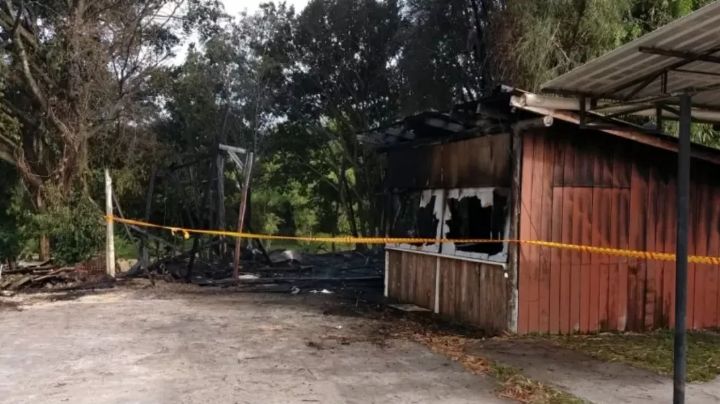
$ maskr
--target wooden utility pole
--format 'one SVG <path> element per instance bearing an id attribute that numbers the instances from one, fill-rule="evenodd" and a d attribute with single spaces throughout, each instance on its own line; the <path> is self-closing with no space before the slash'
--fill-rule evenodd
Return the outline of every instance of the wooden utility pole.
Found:
<path id="1" fill-rule="evenodd" d="M 244 221 L 251 176 L 253 164 L 254 155 L 253 151 L 246 154 L 246 158 L 244 166 L 245 175 L 244 180 L 241 199 L 239 209 L 237 232 L 242 233 L 244 226 Z M 233 278 L 236 279 L 239 275 L 239 269 L 241 248 L 242 238 L 236 236 L 235 246 L 233 272 Z"/>
<path id="2" fill-rule="evenodd" d="M 113 217 L 112 181 L 109 173 L 109 169 L 105 168 L 105 183 L 106 205 L 106 214 L 107 218 L 106 223 L 106 271 L 108 275 L 114 278 L 115 276 L 115 259 L 114 240 Z"/>

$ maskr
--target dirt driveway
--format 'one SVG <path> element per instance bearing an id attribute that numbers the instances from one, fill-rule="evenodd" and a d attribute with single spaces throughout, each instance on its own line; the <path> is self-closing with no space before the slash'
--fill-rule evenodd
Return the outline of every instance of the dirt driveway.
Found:
<path id="1" fill-rule="evenodd" d="M 62 301 L 23 298 L 20 312 L 9 307 L 8 300 L 0 308 L 0 401 L 7 403 L 280 403 L 366 403 L 381 402 L 404 403 L 499 403 L 492 378 L 469 374 L 457 364 L 413 342 L 378 338 L 379 320 L 324 314 L 326 296 L 304 296 L 226 293 L 216 289 L 142 290 L 119 289 Z"/>

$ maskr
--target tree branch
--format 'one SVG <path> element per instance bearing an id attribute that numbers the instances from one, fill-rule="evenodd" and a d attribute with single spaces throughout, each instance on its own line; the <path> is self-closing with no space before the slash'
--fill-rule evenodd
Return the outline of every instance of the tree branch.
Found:
<path id="1" fill-rule="evenodd" d="M 70 132 L 64 123 L 59 120 L 52 110 L 48 101 L 44 95 L 33 75 L 31 70 L 28 56 L 19 30 L 16 30 L 14 35 L 15 45 L 22 69 L 21 69 L 26 82 L 29 86 L 32 93 L 36 100 L 41 106 L 53 125 L 56 126 L 63 136 L 69 139 L 71 138 Z M 6 5 L 9 12 L 13 13 L 12 5 L 10 0 L 5 0 Z"/>
<path id="2" fill-rule="evenodd" d="M 0 146 L 0 160 L 4 161 L 14 166 L 17 166 L 17 161 L 14 157 L 12 153 L 5 149 L 4 147 Z"/>

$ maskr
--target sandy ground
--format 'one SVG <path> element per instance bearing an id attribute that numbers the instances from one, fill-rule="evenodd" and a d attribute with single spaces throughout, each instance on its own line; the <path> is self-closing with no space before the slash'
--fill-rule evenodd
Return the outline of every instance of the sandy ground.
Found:
<path id="1" fill-rule="evenodd" d="M 611 404 L 622 403 L 672 403 L 672 379 L 648 371 L 617 363 L 609 363 L 597 360 L 583 354 L 537 341 L 525 340 L 505 340 L 499 339 L 477 342 L 468 352 L 522 369 L 524 375 L 547 384 L 555 386 L 574 395 L 598 404 L 605 403 Z M 720 378 L 707 383 L 691 383 L 686 386 L 686 403 L 720 403 Z"/>
<path id="2" fill-rule="evenodd" d="M 190 288 L 170 291 L 159 288 L 141 290 L 122 288 L 67 300 L 49 302 L 46 297 L 0 298 L 0 402 L 7 403 L 335 403 L 488 403 L 501 402 L 494 393 L 496 386 L 491 378 L 472 375 L 453 362 L 413 342 L 381 338 L 377 332 L 380 321 L 348 316 L 326 314 L 329 296 L 303 296 L 231 293 L 212 289 Z M 19 310 L 12 307 L 20 302 Z"/>

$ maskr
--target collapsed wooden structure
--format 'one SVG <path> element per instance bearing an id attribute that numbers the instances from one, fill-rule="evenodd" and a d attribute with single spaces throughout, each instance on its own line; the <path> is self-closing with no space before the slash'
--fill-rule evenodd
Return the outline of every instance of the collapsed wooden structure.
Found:
<path id="1" fill-rule="evenodd" d="M 610 118 L 595 115 L 596 126 L 582 125 L 577 112 L 527 104 L 533 94 L 506 88 L 478 102 L 459 105 L 448 113 L 426 112 L 360 136 L 387 156 L 384 190 L 387 212 L 386 234 L 399 237 L 480 238 L 538 240 L 637 250 L 674 252 L 677 139 Z M 539 247 L 531 245 L 502 242 L 479 244 L 386 245 L 386 296 L 428 308 L 442 315 L 493 331 L 563 333 L 608 330 L 643 330 L 674 326 L 675 262 L 663 262 Z M 720 163 L 720 151 L 694 144 L 692 151 L 690 254 L 720 256 L 720 179 L 715 173 Z M 720 267 L 708 265 L 690 265 L 687 325 L 694 329 L 720 326 Z"/>

